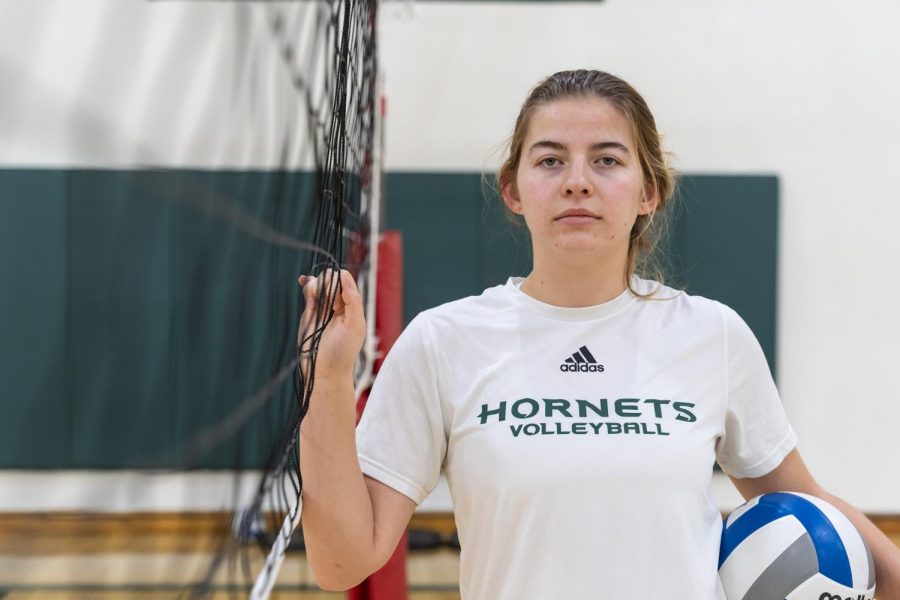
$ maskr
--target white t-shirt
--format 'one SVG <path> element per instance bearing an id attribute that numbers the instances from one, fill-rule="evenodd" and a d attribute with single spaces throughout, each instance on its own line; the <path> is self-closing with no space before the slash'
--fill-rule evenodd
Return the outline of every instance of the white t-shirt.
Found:
<path id="1" fill-rule="evenodd" d="M 719 599 L 717 563 L 722 523 L 710 489 L 715 459 L 730 474 L 740 478 L 766 475 L 797 445 L 761 348 L 747 325 L 734 311 L 718 302 L 660 287 L 655 297 L 670 300 L 642 300 L 627 291 L 605 304 L 582 308 L 563 308 L 542 303 L 520 291 L 521 279 L 511 278 L 507 284 L 421 313 L 412 321 L 395 344 L 378 375 L 357 433 L 361 471 L 421 503 L 436 485 L 442 469 L 449 483 L 461 545 L 460 591 L 466 600 L 677 598 Z M 646 294 L 658 284 L 635 278 L 636 289 Z"/>

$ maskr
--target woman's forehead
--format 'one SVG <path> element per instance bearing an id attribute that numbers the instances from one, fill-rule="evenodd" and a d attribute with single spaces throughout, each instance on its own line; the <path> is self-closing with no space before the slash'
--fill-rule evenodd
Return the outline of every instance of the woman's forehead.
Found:
<path id="1" fill-rule="evenodd" d="M 525 138 L 525 150 L 537 140 L 548 140 L 565 144 L 585 143 L 589 145 L 607 141 L 616 141 L 633 149 L 631 128 L 627 118 L 619 109 L 606 100 L 594 98 L 563 98 L 538 106 L 531 116 Z"/>

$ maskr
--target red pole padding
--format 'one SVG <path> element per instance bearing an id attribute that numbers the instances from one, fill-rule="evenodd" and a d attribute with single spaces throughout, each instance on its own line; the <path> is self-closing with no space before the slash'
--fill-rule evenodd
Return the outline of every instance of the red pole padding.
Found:
<path id="1" fill-rule="evenodd" d="M 402 239 L 400 231 L 384 231 L 379 239 L 375 315 L 375 329 L 378 341 L 378 357 L 374 369 L 377 373 L 385 356 L 401 333 L 403 328 L 403 278 Z M 356 587 L 348 591 L 348 600 L 408 600 L 408 588 L 406 568 L 407 556 L 407 537 L 405 532 L 395 552 L 386 564 Z M 366 390 L 358 401 L 357 408 L 358 419 L 362 414 L 368 395 Z"/>

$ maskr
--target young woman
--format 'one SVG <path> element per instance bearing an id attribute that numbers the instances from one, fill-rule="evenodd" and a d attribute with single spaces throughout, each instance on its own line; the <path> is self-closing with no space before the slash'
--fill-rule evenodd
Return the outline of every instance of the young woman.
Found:
<path id="1" fill-rule="evenodd" d="M 316 582 L 328 589 L 347 589 L 379 567 L 391 555 L 417 504 L 435 487 L 442 470 L 449 481 L 462 548 L 460 582 L 463 599 L 718 598 L 717 561 L 722 521 L 709 489 L 716 459 L 746 498 L 779 489 L 818 495 L 842 509 L 866 537 L 874 554 L 881 598 L 900 598 L 900 551 L 859 512 L 823 490 L 805 468 L 761 349 L 747 325 L 729 307 L 635 276 L 636 267 L 651 251 L 674 186 L 652 115 L 641 96 L 624 81 L 598 71 L 559 72 L 538 84 L 522 107 L 498 181 L 504 204 L 527 224 L 533 247 L 533 269 L 528 276 L 419 314 L 408 326 L 383 365 L 356 434 L 351 371 L 364 336 L 363 309 L 352 278 L 343 271 L 335 317 L 320 341 L 311 409 L 300 430 L 304 488 L 303 531 Z M 328 273 L 322 279 L 300 278 L 310 305 Z"/>

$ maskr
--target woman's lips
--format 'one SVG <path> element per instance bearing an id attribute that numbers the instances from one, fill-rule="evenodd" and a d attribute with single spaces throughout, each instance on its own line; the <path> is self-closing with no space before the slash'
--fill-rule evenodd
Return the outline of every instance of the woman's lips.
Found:
<path id="1" fill-rule="evenodd" d="M 558 218 L 557 221 L 569 224 L 585 224 L 593 222 L 599 220 L 599 218 L 591 216 L 583 215 L 570 215 L 568 216 L 563 216 Z"/>
<path id="2" fill-rule="evenodd" d="M 585 209 L 569 209 L 560 214 L 555 220 L 569 224 L 586 224 L 600 219 L 601 217 Z"/>

